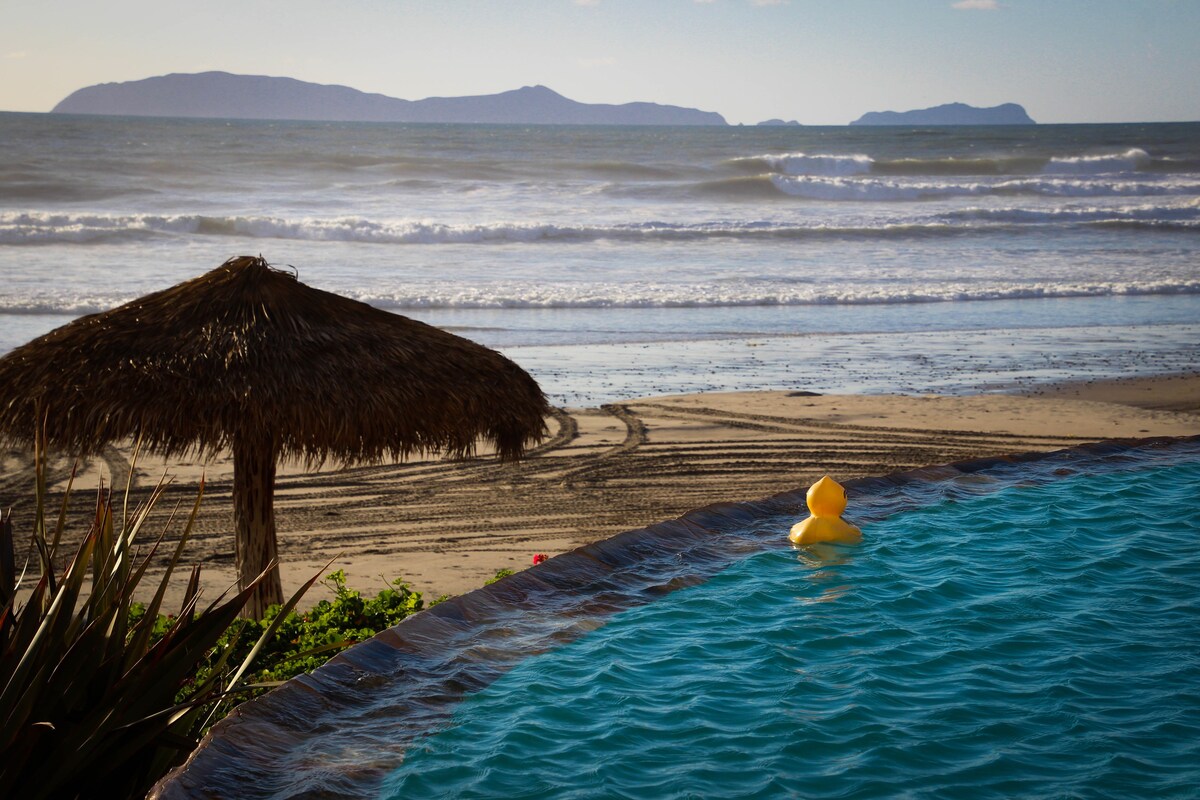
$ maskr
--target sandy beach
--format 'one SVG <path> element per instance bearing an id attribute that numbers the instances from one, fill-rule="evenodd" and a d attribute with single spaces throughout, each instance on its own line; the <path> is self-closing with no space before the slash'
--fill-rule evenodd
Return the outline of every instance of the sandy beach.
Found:
<path id="1" fill-rule="evenodd" d="M 525 569 L 536 552 L 553 555 L 624 530 L 641 527 L 712 503 L 750 500 L 805 486 L 825 473 L 841 478 L 887 473 L 931 464 L 1033 450 L 1051 450 L 1102 439 L 1200 435 L 1200 375 L 1059 384 L 1027 393 L 966 396 L 818 395 L 801 392 L 706 393 L 646 398 L 594 408 L 558 410 L 548 422 L 550 437 L 520 464 L 506 466 L 487 458 L 458 462 L 432 460 L 343 468 L 330 464 L 311 472 L 293 463 L 280 468 L 275 502 L 285 594 L 330 562 L 348 574 L 350 586 L 372 593 L 398 577 L 429 598 L 468 592 L 502 569 Z M 149 457 L 137 464 L 134 494 L 143 493 L 165 473 L 174 478 L 164 509 L 178 500 L 190 504 L 202 475 L 206 482 L 202 512 L 186 558 L 202 563 L 206 597 L 212 598 L 234 583 L 229 461 L 165 460 Z M 129 471 L 130 448 L 111 447 L 101 457 L 83 465 L 76 481 L 76 505 L 84 509 L 99 476 L 123 488 Z M 0 480 L 1 503 L 14 506 L 19 536 L 33 480 L 28 455 L 9 451 Z M 68 459 L 56 458 L 49 473 L 56 496 L 70 471 Z M 314 602 L 325 590 L 318 585 L 306 602 Z"/>

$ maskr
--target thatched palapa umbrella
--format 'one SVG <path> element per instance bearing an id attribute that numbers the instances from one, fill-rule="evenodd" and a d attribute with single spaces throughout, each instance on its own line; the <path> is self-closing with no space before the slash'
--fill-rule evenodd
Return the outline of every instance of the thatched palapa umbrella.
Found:
<path id="1" fill-rule="evenodd" d="M 313 465 L 329 458 L 350 463 L 438 451 L 461 457 L 473 452 L 477 439 L 492 443 L 501 458 L 515 459 L 544 435 L 547 403 L 537 383 L 518 366 L 492 350 L 420 322 L 302 284 L 291 273 L 274 270 L 260 257 L 238 257 L 203 275 L 103 313 L 80 318 L 17 349 L 0 360 L 0 431 L 12 440 L 30 442 L 43 419 L 49 443 L 79 453 L 94 453 L 111 441 L 140 436 L 144 447 L 168 456 L 196 449 L 211 454 L 229 447 L 233 453 L 236 560 L 240 583 L 247 584 L 277 557 L 272 488 L 278 459 L 298 457 Z M 283 597 L 276 568 L 246 611 L 254 616 Z"/>

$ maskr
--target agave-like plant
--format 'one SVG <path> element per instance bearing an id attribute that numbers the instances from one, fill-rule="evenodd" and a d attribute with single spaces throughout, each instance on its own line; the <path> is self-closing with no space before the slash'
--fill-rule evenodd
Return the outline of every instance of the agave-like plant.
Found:
<path id="1" fill-rule="evenodd" d="M 184 759 L 196 743 L 208 710 L 237 690 L 249 664 L 276 629 L 270 625 L 238 669 L 227 663 L 231 647 L 216 655 L 216 668 L 198 675 L 224 632 L 234 623 L 257 583 L 199 609 L 199 565 L 192 567 L 181 608 L 166 633 L 153 631 L 171 575 L 178 565 L 201 504 L 203 482 L 157 589 L 144 614 L 130 622 L 133 596 L 163 538 L 161 533 L 145 553 L 134 548 L 167 484 L 161 480 L 149 497 L 130 512 L 127 485 L 118 523 L 111 494 L 100 487 L 90 528 L 72 555 L 60 554 L 73 473 L 54 524 L 47 526 L 44 440 L 35 446 L 35 509 L 30 560 L 36 565 L 17 573 L 11 511 L 0 522 L 0 798 L 142 797 L 159 777 Z M 317 574 L 285 604 L 275 620 L 282 620 L 314 581 Z M 178 507 L 170 515 L 163 533 L 175 523 Z M 54 565 L 65 559 L 65 566 L 57 573 Z"/>

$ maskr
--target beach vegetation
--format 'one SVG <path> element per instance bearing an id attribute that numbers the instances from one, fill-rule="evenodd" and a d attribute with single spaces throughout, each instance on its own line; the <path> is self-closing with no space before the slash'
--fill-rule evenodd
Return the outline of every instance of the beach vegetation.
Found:
<path id="1" fill-rule="evenodd" d="M 258 695 L 290 678 L 316 669 L 337 653 L 390 627 L 426 607 L 422 593 L 411 590 L 401 579 L 393 580 L 373 597 L 366 597 L 359 591 L 348 587 L 345 572 L 339 569 L 327 575 L 322 581 L 334 596 L 321 600 L 305 612 L 277 606 L 270 606 L 261 620 L 246 620 L 227 629 L 198 673 L 198 680 L 227 668 L 226 663 L 243 661 L 266 631 L 274 626 L 275 635 L 268 639 L 257 654 L 246 687 L 251 696 Z M 166 635 L 176 623 L 175 618 L 160 614 L 151 627 L 160 635 Z M 248 697 L 239 695 L 222 702 L 218 712 L 212 715 L 212 723 Z M 136 604 L 131 610 L 132 619 L 145 615 L 145 608 Z M 445 598 L 436 598 L 431 606 Z"/>
<path id="2" fill-rule="evenodd" d="M 102 484 L 85 534 L 73 549 L 65 544 L 72 476 L 55 516 L 48 510 L 43 437 L 37 437 L 33 521 L 25 562 L 19 566 L 11 511 L 0 522 L 0 797 L 53 798 L 143 796 L 156 780 L 187 756 L 220 705 L 246 691 L 249 667 L 270 642 L 316 576 L 277 610 L 273 621 L 251 627 L 239 624 L 238 615 L 258 585 L 257 578 L 232 597 L 222 596 L 207 606 L 200 606 L 200 567 L 191 567 L 181 605 L 171 617 L 160 613 L 169 581 L 179 565 L 201 504 L 203 482 L 189 511 L 176 509 L 148 548 L 143 549 L 153 510 L 161 502 L 167 481 L 161 481 L 144 501 L 131 508 L 128 486 L 119 504 Z M 179 533 L 150 601 L 139 605 L 132 600 L 169 529 Z M 231 629 L 250 633 L 244 649 L 231 646 Z"/>
<path id="3" fill-rule="evenodd" d="M 191 567 L 180 608 L 168 612 L 163 605 L 170 579 L 176 574 L 201 506 L 203 480 L 190 509 L 176 507 L 146 547 L 154 510 L 160 505 L 168 483 L 164 478 L 143 501 L 130 508 L 130 487 L 120 497 L 101 484 L 83 539 L 71 548 L 67 522 L 74 475 L 55 509 L 48 503 L 43 439 L 35 450 L 34 514 L 27 548 L 18 548 L 11 511 L 0 519 L 0 797 L 71 798 L 94 795 L 98 786 L 109 797 L 140 797 L 193 750 L 206 731 L 241 702 L 320 665 L 339 652 L 446 598 L 429 601 L 396 578 L 371 597 L 349 586 L 343 569 L 328 573 L 323 581 L 331 596 L 300 612 L 295 606 L 321 573 L 316 574 L 284 604 L 269 606 L 261 619 L 238 618 L 255 585 L 201 607 L 199 566 Z M 144 578 L 169 531 L 177 535 L 157 584 Z M 513 573 L 505 568 L 488 584 Z M 149 602 L 134 601 L 149 591 Z"/>
<path id="4" fill-rule="evenodd" d="M 492 578 L 485 580 L 485 585 L 490 585 L 504 578 L 514 574 L 513 569 L 503 568 L 496 572 L 496 573 Z"/>

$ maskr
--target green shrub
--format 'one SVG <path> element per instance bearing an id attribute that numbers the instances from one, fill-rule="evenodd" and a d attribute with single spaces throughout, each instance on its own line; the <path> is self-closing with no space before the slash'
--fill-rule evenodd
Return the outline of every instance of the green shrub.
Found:
<path id="1" fill-rule="evenodd" d="M 280 618 L 280 607 L 269 606 L 263 621 L 246 621 L 244 627 L 230 629 L 218 643 L 217 651 L 227 647 L 232 651 L 231 662 L 244 658 L 269 625 L 277 624 L 276 633 L 257 655 L 254 670 L 247 674 L 260 690 L 316 668 L 338 652 L 398 623 L 425 606 L 422 595 L 409 589 L 401 580 L 396 580 L 373 598 L 364 598 L 360 592 L 347 587 L 344 570 L 338 570 L 327 575 L 324 582 L 334 593 L 334 598 L 320 601 L 306 612 L 289 611 Z M 160 616 L 156 628 L 166 631 L 173 622 Z M 217 668 L 215 657 L 209 669 Z"/>
<path id="2" fill-rule="evenodd" d="M 280 606 L 269 607 L 262 621 L 243 620 L 241 625 L 232 627 L 220 638 L 209 662 L 197 672 L 200 680 L 221 668 L 219 655 L 227 650 L 232 654 L 225 660 L 232 663 L 243 660 L 268 626 L 276 624 L 275 634 L 256 655 L 255 668 L 245 676 L 254 682 L 245 687 L 250 696 L 256 696 L 292 677 L 314 670 L 337 653 L 390 627 L 426 607 L 421 594 L 412 590 L 400 579 L 394 580 L 373 598 L 366 598 L 358 591 L 347 586 L 345 572 L 340 569 L 327 575 L 322 582 L 333 592 L 333 598 L 322 600 L 306 612 L 289 611 L 280 618 Z M 244 694 L 222 702 L 210 716 L 209 725 L 213 724 L 248 697 Z M 159 614 L 154 624 L 155 636 L 163 636 L 175 623 L 175 618 Z M 144 618 L 145 608 L 135 603 L 130 612 L 130 622 Z M 513 570 L 501 569 L 487 584 L 511 574 Z M 186 688 L 177 699 L 184 703 L 189 696 Z M 444 595 L 429 602 L 430 607 L 448 598 Z"/>
<path id="3" fill-rule="evenodd" d="M 504 578 L 514 574 L 512 569 L 504 568 L 497 571 L 493 577 L 485 581 L 485 585 L 490 585 Z"/>
<path id="4" fill-rule="evenodd" d="M 36 445 L 35 508 L 28 579 L 18 571 L 11 513 L 0 524 L 0 798 L 141 797 L 169 769 L 183 760 L 194 747 L 214 705 L 243 685 L 242 677 L 274 631 L 270 624 L 253 629 L 261 635 L 234 661 L 234 648 L 223 643 L 257 581 L 232 598 L 198 609 L 199 566 L 191 570 L 181 607 L 172 622 L 159 613 L 168 582 L 179 561 L 198 512 L 203 484 L 151 602 L 141 607 L 131 599 L 163 538 L 161 534 L 144 556 L 134 547 L 165 487 L 161 482 L 146 501 L 118 521 L 110 494 L 101 487 L 89 529 L 73 554 L 61 553 L 70 489 L 68 485 L 56 523 L 47 524 L 43 441 Z M 316 576 L 280 610 L 285 617 Z M 16 600 L 23 583 L 32 585 L 22 605 Z"/>

